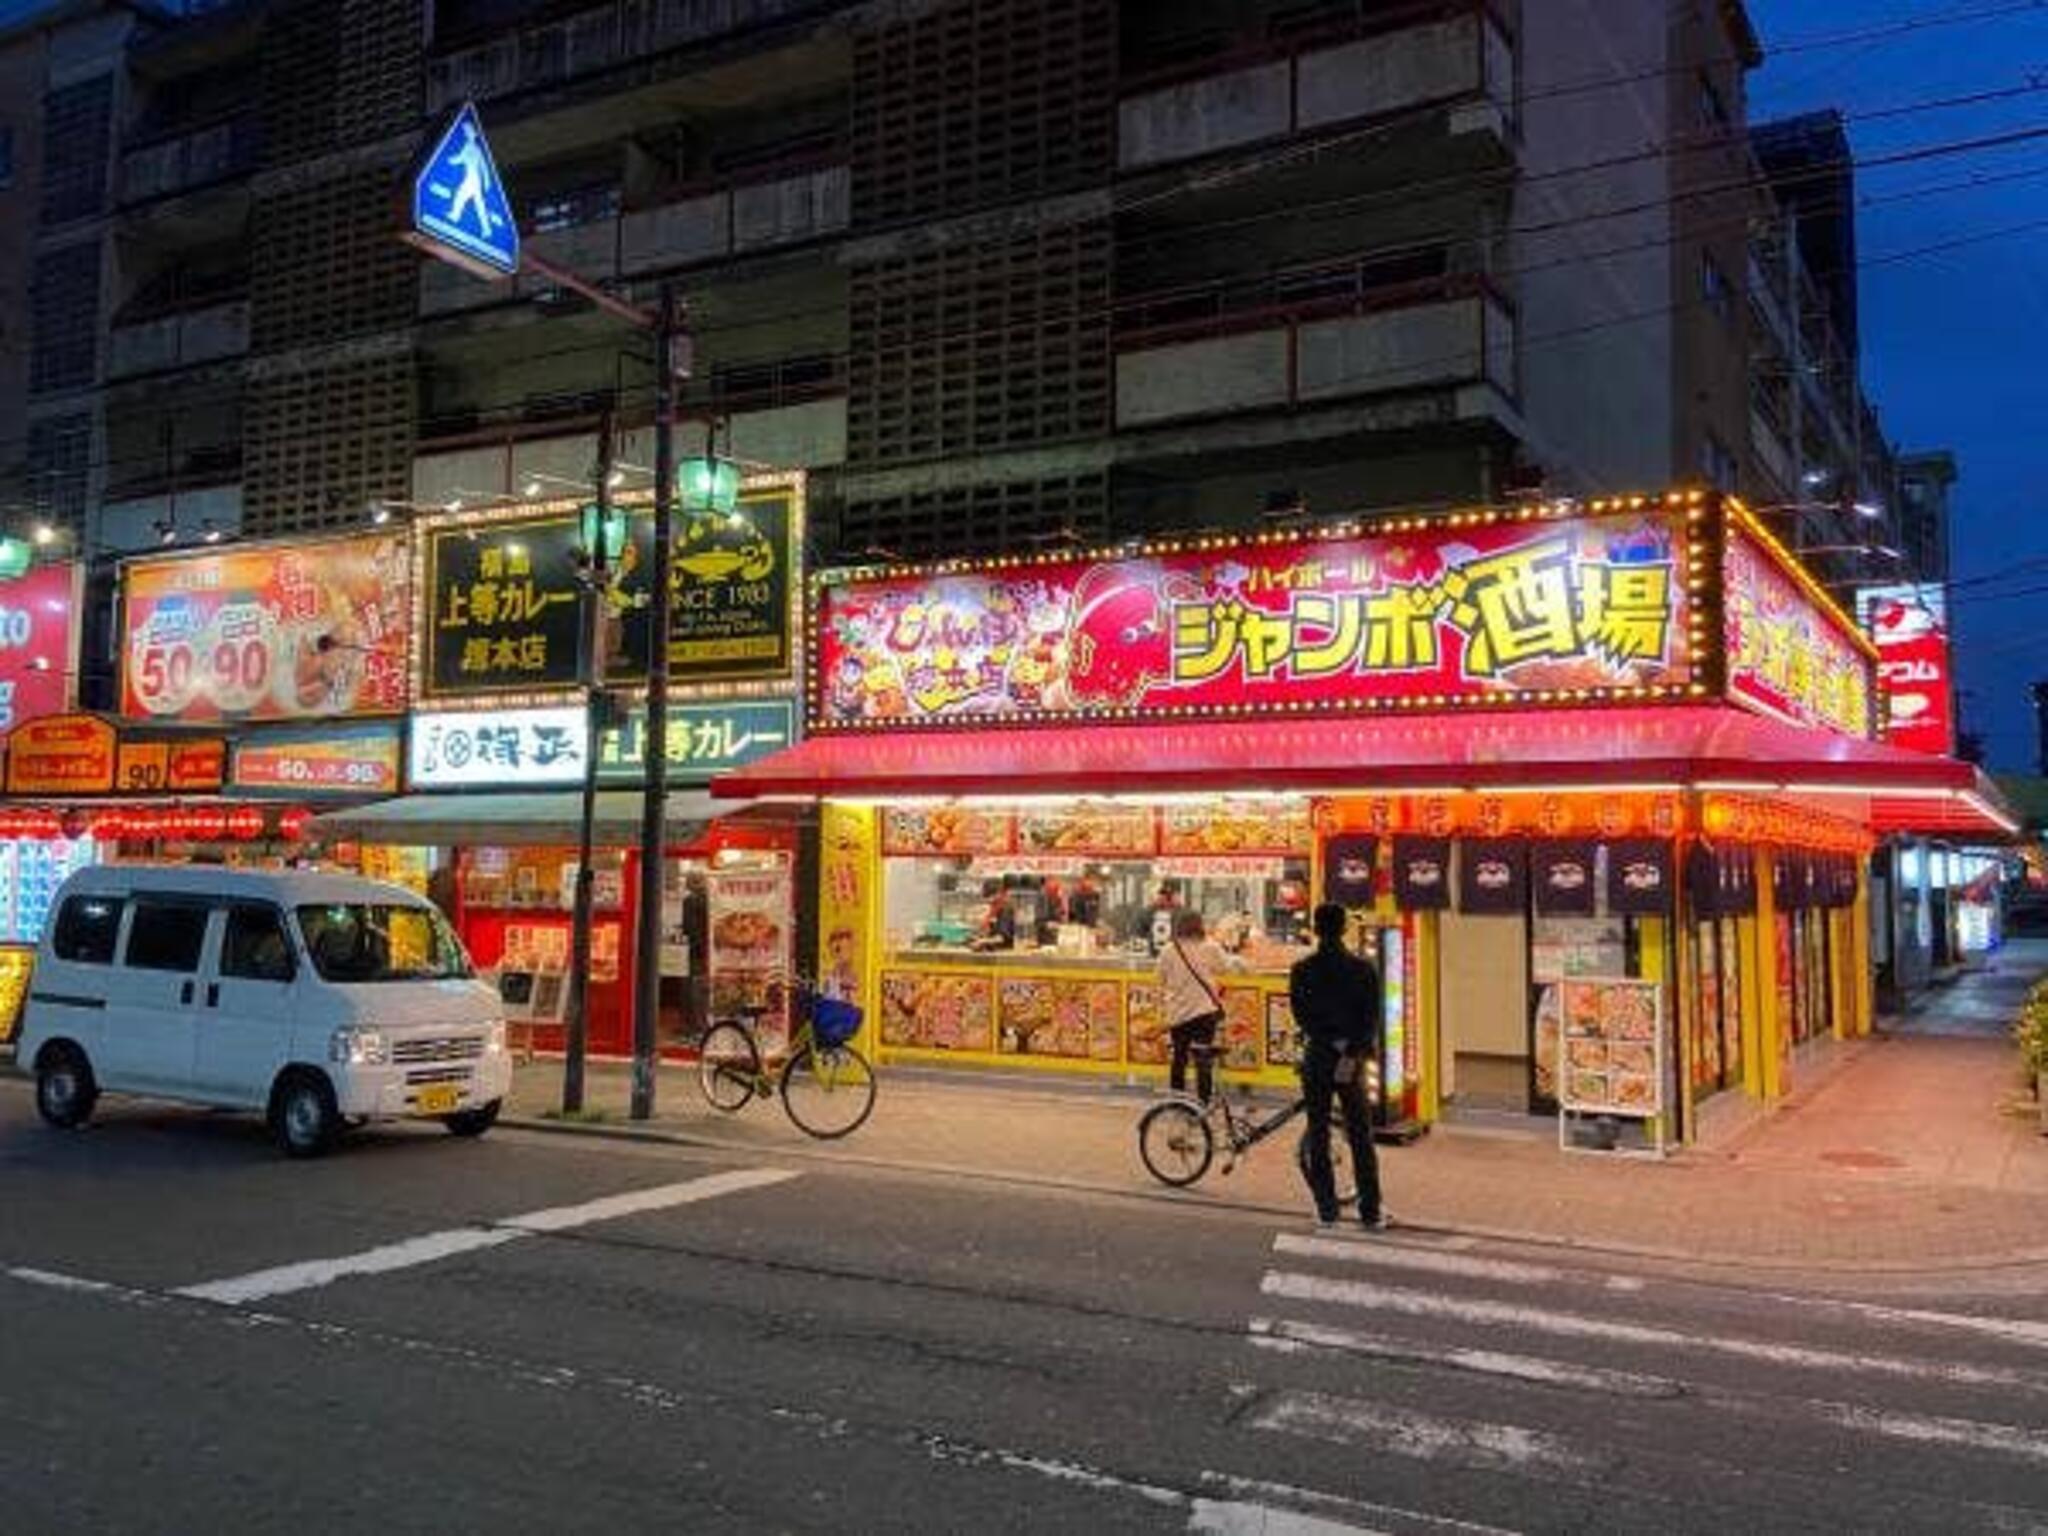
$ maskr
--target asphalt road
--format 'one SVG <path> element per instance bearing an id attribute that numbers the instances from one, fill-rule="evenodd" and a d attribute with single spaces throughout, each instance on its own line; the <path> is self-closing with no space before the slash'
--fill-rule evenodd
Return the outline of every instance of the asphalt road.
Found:
<path id="1" fill-rule="evenodd" d="M 1238 1211 L 760 1157 L 508 1132 L 467 1144 L 422 1127 L 363 1135 L 318 1164 L 285 1163 L 249 1121 L 109 1102 L 88 1132 L 45 1131 L 20 1083 L 0 1082 L 0 1528 L 9 1532 L 478 1531 L 1202 1531 L 2048 1531 L 2048 1327 L 2036 1306 L 1774 1296 L 1564 1253 L 1512 1250 L 1436 1232 L 1331 1235 Z"/>

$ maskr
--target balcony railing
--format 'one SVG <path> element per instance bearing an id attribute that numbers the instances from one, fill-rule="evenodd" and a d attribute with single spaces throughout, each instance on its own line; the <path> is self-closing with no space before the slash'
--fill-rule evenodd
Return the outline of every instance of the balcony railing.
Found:
<path id="1" fill-rule="evenodd" d="M 1123 333 L 1118 340 L 1117 417 L 1120 426 L 1330 401 L 1341 398 L 1488 382 L 1510 397 L 1515 393 L 1517 322 L 1511 303 L 1483 277 L 1469 275 L 1402 284 L 1350 297 L 1246 310 L 1215 319 Z"/>
<path id="2" fill-rule="evenodd" d="M 125 150 L 121 163 L 120 202 L 127 205 L 165 197 L 244 175 L 255 167 L 259 142 L 259 125 L 253 113 L 245 113 L 175 136 Z"/>
<path id="3" fill-rule="evenodd" d="M 685 196 L 656 207 L 528 237 L 533 251 L 594 281 L 610 281 L 799 243 L 843 230 L 849 219 L 849 171 L 843 164 L 822 166 Z M 419 309 L 428 315 L 480 307 L 505 298 L 503 285 L 483 283 L 439 262 L 422 263 Z M 518 292 L 528 297 L 547 289 L 544 279 L 520 278 Z"/>
<path id="4" fill-rule="evenodd" d="M 565 17 L 452 49 L 427 66 L 427 108 L 432 114 L 463 100 L 487 100 L 521 90 L 558 84 L 638 59 L 832 8 L 833 0 L 610 0 Z"/>
<path id="5" fill-rule="evenodd" d="M 249 343 L 249 306 L 246 300 L 235 300 L 179 314 L 170 314 L 114 327 L 110 332 L 107 371 L 112 380 L 224 360 L 246 354 Z"/>
<path id="6" fill-rule="evenodd" d="M 1360 23 L 1346 36 L 1318 35 L 1314 40 L 1277 44 L 1141 80 L 1126 93 L 1119 112 L 1119 164 L 1125 169 L 1141 169 L 1355 121 L 1470 99 L 1495 108 L 1500 126 L 1512 119 L 1516 92 L 1514 53 L 1510 34 L 1491 4 L 1473 0 L 1469 4 L 1431 5 Z"/>

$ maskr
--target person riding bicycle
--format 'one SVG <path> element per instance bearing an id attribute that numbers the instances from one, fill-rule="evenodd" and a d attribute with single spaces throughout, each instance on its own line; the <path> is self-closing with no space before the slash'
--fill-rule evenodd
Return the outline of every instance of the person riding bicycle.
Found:
<path id="1" fill-rule="evenodd" d="M 1188 1063 L 1196 1045 L 1213 1045 L 1224 1014 L 1217 979 L 1222 971 L 1236 966 L 1207 936 L 1200 912 L 1181 908 L 1173 914 L 1173 935 L 1159 954 L 1160 1018 L 1168 1033 L 1171 1047 L 1169 1078 L 1173 1093 L 1184 1092 Z M 1206 1103 L 1213 1093 L 1213 1061 L 1206 1052 L 1196 1060 L 1197 1095 Z"/>
<path id="2" fill-rule="evenodd" d="M 1389 1225 L 1381 1203 L 1380 1183 L 1362 1076 L 1365 1062 L 1377 1060 L 1381 1049 L 1383 1026 L 1380 978 L 1375 966 L 1345 948 L 1346 911 L 1340 906 L 1327 902 L 1314 909 L 1313 926 L 1319 943 L 1314 952 L 1292 966 L 1289 988 L 1293 1017 L 1303 1043 L 1300 1070 L 1308 1126 L 1305 1174 L 1320 1223 L 1333 1224 L 1339 1216 L 1329 1145 L 1332 1095 L 1339 1102 L 1358 1183 L 1359 1217 L 1369 1230 Z"/>

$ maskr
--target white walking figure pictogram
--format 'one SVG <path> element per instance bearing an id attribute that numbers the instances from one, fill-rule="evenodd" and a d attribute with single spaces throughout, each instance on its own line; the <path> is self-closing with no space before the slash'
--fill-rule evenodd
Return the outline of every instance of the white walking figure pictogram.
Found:
<path id="1" fill-rule="evenodd" d="M 462 224 L 466 207 L 475 207 L 478 230 L 486 237 L 490 235 L 496 222 L 485 199 L 490 177 L 489 161 L 475 125 L 465 122 L 462 126 L 463 142 L 449 159 L 463 173 L 450 203 L 447 218 L 451 224 Z"/>

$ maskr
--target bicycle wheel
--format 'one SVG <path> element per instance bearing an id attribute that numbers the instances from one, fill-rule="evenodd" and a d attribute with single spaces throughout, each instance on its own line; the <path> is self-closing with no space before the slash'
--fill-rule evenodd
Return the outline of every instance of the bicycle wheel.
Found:
<path id="1" fill-rule="evenodd" d="M 705 1098 L 714 1108 L 730 1113 L 744 1107 L 754 1095 L 760 1076 L 760 1061 L 758 1049 L 751 1035 L 743 1026 L 731 1021 L 713 1023 L 699 1045 L 698 1081 Z"/>
<path id="2" fill-rule="evenodd" d="M 876 1086 L 873 1068 L 859 1052 L 847 1045 L 819 1047 L 806 1044 L 790 1057 L 783 1070 L 780 1085 L 785 1111 L 797 1128 L 817 1139 L 835 1139 L 851 1133 L 867 1120 L 875 1102 Z"/>
<path id="3" fill-rule="evenodd" d="M 1338 1207 L 1348 1210 L 1355 1206 L 1358 1192 L 1356 1173 L 1346 1139 L 1339 1126 L 1332 1125 L 1328 1133 L 1334 1186 Z M 1305 1182 L 1307 1178 L 1309 1136 L 1305 1129 L 1297 1144 L 1297 1163 Z"/>
<path id="4" fill-rule="evenodd" d="M 1146 1112 L 1138 1124 L 1139 1152 L 1146 1168 L 1159 1181 L 1173 1187 L 1188 1187 L 1203 1178 L 1214 1156 L 1213 1134 L 1206 1116 L 1192 1104 L 1170 1100 L 1155 1106 Z"/>

